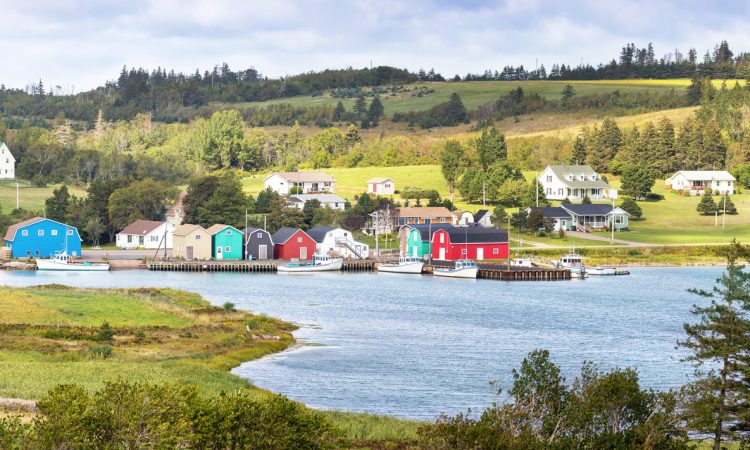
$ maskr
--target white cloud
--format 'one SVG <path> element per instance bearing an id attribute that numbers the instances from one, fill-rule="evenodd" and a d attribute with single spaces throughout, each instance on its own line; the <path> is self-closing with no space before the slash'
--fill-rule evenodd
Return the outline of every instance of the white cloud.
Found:
<path id="1" fill-rule="evenodd" d="M 116 77 L 122 65 L 153 68 L 159 66 L 189 72 L 225 62 L 237 70 L 252 65 L 265 74 L 273 76 L 334 67 L 361 67 L 373 63 L 416 69 L 433 67 L 447 76 L 517 65 L 533 67 L 537 59 L 549 68 L 553 63 L 578 64 L 581 59 L 594 65 L 615 58 L 626 41 L 643 47 L 652 41 L 658 55 L 695 46 L 700 54 L 725 38 L 735 51 L 750 48 L 748 29 L 749 5 L 716 3 L 711 10 L 697 0 L 678 1 L 616 0 L 604 2 L 593 0 L 557 1 L 547 0 L 467 1 L 433 0 L 418 2 L 405 0 L 359 1 L 315 0 L 279 1 L 201 0 L 133 0 L 128 2 L 79 0 L 20 2 L 12 0 L 0 0 L 0 53 L 3 57 L 0 83 L 19 87 L 42 78 L 47 85 L 76 85 L 77 89 L 91 88 Z"/>

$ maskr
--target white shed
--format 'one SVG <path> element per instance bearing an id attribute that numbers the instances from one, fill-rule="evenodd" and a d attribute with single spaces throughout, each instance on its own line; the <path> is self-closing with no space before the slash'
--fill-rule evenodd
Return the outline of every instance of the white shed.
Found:
<path id="1" fill-rule="evenodd" d="M 395 193 L 395 183 L 393 179 L 387 178 L 373 178 L 368 181 L 368 193 L 379 195 L 391 195 Z"/>
<path id="2" fill-rule="evenodd" d="M 311 229 L 306 232 L 316 243 L 316 253 L 326 255 L 333 253 L 338 255 L 346 259 L 366 259 L 369 255 L 369 245 L 354 240 L 352 232 L 341 228 L 320 226 Z"/>

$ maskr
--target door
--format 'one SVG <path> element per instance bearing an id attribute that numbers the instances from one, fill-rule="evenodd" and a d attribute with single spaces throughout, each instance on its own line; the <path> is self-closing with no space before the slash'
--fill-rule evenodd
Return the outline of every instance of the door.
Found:
<path id="1" fill-rule="evenodd" d="M 222 251 L 222 247 L 220 246 L 218 246 L 216 250 L 216 258 L 217 260 L 221 260 L 223 256 Z"/>
<path id="2" fill-rule="evenodd" d="M 378 187 L 377 183 L 373 183 L 372 186 L 372 191 L 373 193 L 377 193 L 377 185 Z"/>
<path id="3" fill-rule="evenodd" d="M 478 248 L 477 250 L 476 259 L 479 260 L 483 260 L 483 248 Z"/>
<path id="4" fill-rule="evenodd" d="M 263 260 L 269 259 L 268 258 L 267 245 L 259 245 L 258 252 L 258 259 Z"/>
<path id="5" fill-rule="evenodd" d="M 419 256 L 418 253 L 418 249 L 415 245 L 412 249 L 412 252 L 414 257 L 418 257 Z"/>
<path id="6" fill-rule="evenodd" d="M 139 236 L 139 246 L 144 246 L 144 236 Z"/>
<path id="7" fill-rule="evenodd" d="M 446 258 L 446 249 L 444 248 L 440 248 L 439 251 L 439 260 L 445 260 Z"/>
<path id="8" fill-rule="evenodd" d="M 186 259 L 191 260 L 193 259 L 193 246 L 187 246 L 186 249 Z"/>
<path id="9" fill-rule="evenodd" d="M 299 256 L 300 254 L 299 258 L 302 260 L 304 260 L 308 259 L 307 251 L 307 247 L 301 247 L 300 249 Z"/>

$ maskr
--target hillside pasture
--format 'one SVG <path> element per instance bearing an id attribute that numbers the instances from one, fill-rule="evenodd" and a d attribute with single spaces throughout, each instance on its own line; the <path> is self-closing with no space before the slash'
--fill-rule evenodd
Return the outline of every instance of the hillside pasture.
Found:
<path id="1" fill-rule="evenodd" d="M 61 186 L 56 184 L 51 184 L 46 187 L 35 187 L 29 181 L 23 180 L 0 180 L 0 205 L 2 212 L 6 214 L 16 208 L 16 181 L 20 185 L 18 190 L 20 207 L 27 210 L 44 212 L 46 199 L 52 196 L 53 190 Z M 69 194 L 84 198 L 87 195 L 84 189 L 68 186 Z"/>

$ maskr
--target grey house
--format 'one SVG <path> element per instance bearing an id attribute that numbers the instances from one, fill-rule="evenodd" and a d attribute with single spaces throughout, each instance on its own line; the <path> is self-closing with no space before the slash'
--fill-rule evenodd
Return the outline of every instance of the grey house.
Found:
<path id="1" fill-rule="evenodd" d="M 244 259 L 251 260 L 262 260 L 273 259 L 274 255 L 274 245 L 270 233 L 264 230 L 257 228 L 245 228 L 243 231 L 245 238 L 245 250 Z"/>

